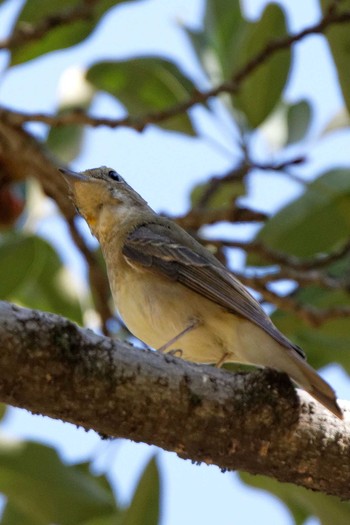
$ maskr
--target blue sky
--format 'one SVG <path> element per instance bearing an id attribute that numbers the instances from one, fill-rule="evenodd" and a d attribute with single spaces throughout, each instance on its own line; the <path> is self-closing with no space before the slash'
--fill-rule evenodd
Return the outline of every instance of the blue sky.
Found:
<path id="1" fill-rule="evenodd" d="M 257 522 L 261 525 L 292 523 L 286 509 L 273 497 L 241 485 L 235 474 L 224 473 L 212 466 L 196 466 L 149 446 L 125 441 L 103 442 L 92 432 L 87 433 L 70 425 L 13 409 L 5 421 L 4 430 L 11 435 L 40 440 L 56 447 L 68 461 L 95 458 L 96 469 L 109 472 L 123 501 L 128 500 L 141 469 L 152 453 L 159 455 L 164 484 L 162 525 L 174 525 L 192 523 L 230 525 L 235 524 L 246 525 Z M 57 102 L 56 88 L 61 74 L 71 65 L 87 66 L 98 60 L 109 58 L 122 58 L 141 53 L 154 53 L 174 59 L 196 80 L 203 82 L 201 72 L 191 52 L 180 25 L 184 23 L 192 27 L 199 27 L 203 4 L 200 0 L 152 0 L 122 5 L 104 19 L 92 38 L 71 50 L 54 53 L 14 69 L 7 74 L 0 85 L 1 103 L 20 110 L 53 112 Z M 199 109 L 194 111 L 202 139 L 191 139 L 161 132 L 152 126 L 141 135 L 132 130 L 118 130 L 114 132 L 104 128 L 87 131 L 83 152 L 71 167 L 83 169 L 104 164 L 114 167 L 142 194 L 157 211 L 180 213 L 187 209 L 189 191 L 193 185 L 232 166 L 239 157 L 236 132 L 225 120 L 224 115 L 215 120 Z M 295 65 L 286 92 L 288 102 L 310 97 L 315 114 L 312 128 L 303 147 L 311 162 L 303 172 L 306 178 L 322 172 L 337 159 L 339 166 L 348 163 L 347 132 L 331 134 L 318 142 L 319 135 L 329 121 L 343 106 L 326 44 L 320 36 L 311 36 L 295 47 Z M 271 212 L 298 194 L 303 189 L 289 180 L 264 173 L 252 176 L 248 202 L 257 208 Z M 40 233 L 52 241 L 80 278 L 84 271 L 82 263 L 65 232 L 63 224 L 50 209 L 38 226 Z M 296 31 L 316 21 L 319 14 L 317 1 L 300 2 L 285 0 L 280 2 L 287 9 L 291 31 Z M 347 378 L 335 367 L 330 367 L 322 373 L 336 388 L 341 398 L 350 394 Z M 121 108 L 108 95 L 100 95 L 92 107 L 95 114 L 120 116 Z M 270 162 L 279 155 L 260 134 L 254 141 L 254 153 L 259 160 Z M 22 2 L 10 0 L 0 10 L 0 37 L 5 35 L 14 13 Z M 249 15 L 256 16 L 266 2 L 262 0 L 246 0 L 244 4 Z M 234 226 L 228 232 L 236 238 L 245 238 L 253 232 L 253 227 Z M 45 132 L 41 126 L 31 126 L 32 130 L 40 136 Z M 234 264 L 239 267 L 242 258 L 236 257 Z M 0 58 L 0 70 L 5 66 L 5 60 Z M 221 147 L 213 145 L 214 139 Z M 317 522 L 311 519 L 309 525 Z"/>

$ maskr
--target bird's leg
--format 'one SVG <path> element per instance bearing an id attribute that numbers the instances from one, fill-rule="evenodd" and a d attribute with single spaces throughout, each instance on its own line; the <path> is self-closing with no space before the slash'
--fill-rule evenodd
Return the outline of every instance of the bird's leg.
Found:
<path id="1" fill-rule="evenodd" d="M 225 352 L 219 360 L 215 363 L 215 367 L 220 368 L 225 362 L 227 358 L 230 354 L 230 352 Z"/>
<path id="2" fill-rule="evenodd" d="M 157 350 L 161 352 L 166 352 L 166 350 L 182 337 L 189 332 L 195 328 L 201 323 L 198 319 L 195 319 L 183 330 L 182 331 L 159 348 Z M 177 349 L 173 350 L 174 354 L 180 351 Z M 182 355 L 182 350 L 181 353 Z"/>

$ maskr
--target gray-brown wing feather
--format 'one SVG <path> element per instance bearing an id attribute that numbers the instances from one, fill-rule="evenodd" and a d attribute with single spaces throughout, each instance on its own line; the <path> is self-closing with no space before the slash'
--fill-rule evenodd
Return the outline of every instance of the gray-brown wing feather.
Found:
<path id="1" fill-rule="evenodd" d="M 291 342 L 276 328 L 260 306 L 239 281 L 236 280 L 224 266 L 198 243 L 195 252 L 193 248 L 196 243 L 193 238 L 188 239 L 188 246 L 179 241 L 179 237 L 174 230 L 158 224 L 148 224 L 138 228 L 127 237 L 123 249 L 123 254 L 131 264 L 138 265 L 160 274 L 180 283 L 231 312 L 247 319 L 256 324 L 282 345 L 287 348 L 295 350 L 304 357 L 302 350 Z"/>

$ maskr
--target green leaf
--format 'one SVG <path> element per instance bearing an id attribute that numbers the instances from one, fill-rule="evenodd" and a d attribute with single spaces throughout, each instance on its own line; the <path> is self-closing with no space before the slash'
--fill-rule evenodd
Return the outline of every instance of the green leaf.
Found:
<path id="1" fill-rule="evenodd" d="M 208 189 L 211 188 L 210 183 L 199 184 L 193 189 L 190 196 L 192 208 L 200 207 L 208 209 L 214 209 L 231 208 L 237 198 L 245 194 L 245 187 L 242 181 L 234 181 L 222 181 L 213 191 L 208 194 Z"/>
<path id="2" fill-rule="evenodd" d="M 328 252 L 344 242 L 349 237 L 350 225 L 350 169 L 339 169 L 327 172 L 308 185 L 303 195 L 286 206 L 269 220 L 257 235 L 257 240 L 274 249 L 301 257 L 308 257 L 320 252 Z M 249 264 L 261 264 L 262 258 L 255 255 L 247 257 Z"/>
<path id="3" fill-rule="evenodd" d="M 179 70 L 176 65 L 166 60 L 152 57 L 147 57 L 125 61 L 100 62 L 92 66 L 87 73 L 87 79 L 98 89 L 108 92 L 117 98 L 133 116 L 141 117 L 156 111 L 161 111 L 180 103 L 189 98 L 195 89 L 194 84 L 183 74 Z M 188 115 L 184 112 L 158 124 L 162 127 L 172 130 L 194 135 L 194 130 Z"/>
<path id="4" fill-rule="evenodd" d="M 115 503 L 112 490 L 105 478 L 93 476 L 90 472 L 82 470 L 79 466 L 67 466 L 62 463 L 54 449 L 31 442 L 11 444 L 0 443 L 0 491 L 7 496 L 8 501 L 1 523 L 5 525 L 13 525 L 17 523 L 29 525 L 48 525 L 48 523 L 60 523 L 60 525 L 76 525 L 94 517 L 101 517 L 119 514 Z M 13 521 L 20 518 L 19 522 Z"/>
<path id="5" fill-rule="evenodd" d="M 293 105 L 290 105 L 287 110 L 287 121 L 288 133 L 287 144 L 292 144 L 298 142 L 303 139 L 307 132 L 309 128 L 311 122 L 312 114 L 311 107 L 305 99 Z"/>
<path id="6" fill-rule="evenodd" d="M 350 76 L 349 59 L 350 37 L 349 27 L 348 24 L 334 24 L 329 27 L 325 33 L 326 38 L 330 47 L 335 64 L 342 92 L 348 111 L 350 111 Z M 350 0 L 344 0 L 336 3 L 336 12 L 340 14 L 343 12 L 349 12 L 350 8 Z M 327 13 L 330 6 L 334 6 L 333 0 L 320 0 L 320 2 L 323 14 Z"/>
<path id="7" fill-rule="evenodd" d="M 159 508 L 160 504 L 160 485 L 159 472 L 155 458 L 152 458 L 144 470 L 134 494 L 132 501 L 129 507 L 126 511 L 121 525 L 158 525 L 159 521 L 160 512 Z"/>
<path id="8" fill-rule="evenodd" d="M 259 22 L 248 23 L 242 16 L 239 2 L 233 2 L 229 0 L 207 0 L 203 27 L 202 31 L 187 31 L 193 47 L 204 69 L 214 84 L 227 80 L 236 72 L 242 68 L 254 57 L 272 40 L 285 36 L 287 32 L 284 11 L 276 4 L 268 4 Z M 254 128 L 261 124 L 273 110 L 279 101 L 288 77 L 291 60 L 291 54 L 289 49 L 275 52 L 268 60 L 257 67 L 242 83 L 238 95 L 231 98 L 235 107 L 243 112 L 249 125 Z"/>
<path id="9" fill-rule="evenodd" d="M 350 324 L 348 318 L 342 317 L 327 320 L 317 327 L 309 325 L 300 320 L 295 313 L 276 310 L 272 316 L 273 321 L 282 332 L 306 351 L 308 360 L 314 368 L 320 368 L 327 365 L 331 362 L 336 362 L 342 365 L 345 370 L 350 374 L 350 355 L 348 350 L 350 346 Z M 301 288 L 293 294 L 293 297 L 298 303 L 307 305 L 321 310 L 325 310 L 337 306 L 350 306 L 350 296 L 346 289 L 342 290 L 329 290 L 315 286 L 310 286 L 306 288 Z M 345 265 L 342 273 L 333 277 L 345 278 L 348 277 L 350 268 L 350 260 L 344 259 Z M 328 270 L 328 274 L 332 275 L 331 270 Z"/>
<path id="10" fill-rule="evenodd" d="M 73 287 L 66 284 L 63 278 L 64 274 L 64 268 L 54 249 L 44 240 L 36 236 L 17 233 L 11 233 L 0 238 L 0 274 L 2 278 L 0 282 L 0 299 L 17 302 L 26 306 L 64 315 L 82 324 L 82 313 L 80 304 L 77 298 L 72 295 Z"/>
<path id="11" fill-rule="evenodd" d="M 330 319 L 316 327 L 305 323 L 293 313 L 278 310 L 273 313 L 272 319 L 279 329 L 306 351 L 308 360 L 314 368 L 320 368 L 332 362 L 336 362 L 342 365 L 345 370 L 350 374 L 350 355 L 348 350 L 350 346 L 350 324 L 348 318 L 342 317 Z M 333 307 L 350 307 L 350 301 L 349 286 L 345 283 L 349 283 L 350 267 L 350 259 L 346 253 L 342 258 L 330 264 L 325 270 L 330 278 L 344 280 L 344 286 L 340 289 L 327 289 L 316 285 L 298 288 L 292 295 L 299 304 L 311 306 L 319 310 L 326 310 Z"/>
<path id="12" fill-rule="evenodd" d="M 92 7 L 88 9 L 89 16 L 83 15 L 78 19 L 74 20 L 70 23 L 61 24 L 47 31 L 39 38 L 35 40 L 29 40 L 20 44 L 11 50 L 11 60 L 10 65 L 13 66 L 31 60 L 49 52 L 59 49 L 70 47 L 77 44 L 87 38 L 95 29 L 100 19 L 105 13 L 109 9 L 125 1 L 126 0 L 102 0 L 92 3 Z M 27 0 L 24 5 L 16 21 L 14 31 L 18 30 L 37 27 L 38 24 L 42 24 L 46 20 L 53 20 L 58 16 L 63 15 L 75 8 L 81 6 L 82 11 L 84 8 L 84 3 L 79 0 Z"/>
<path id="13" fill-rule="evenodd" d="M 350 337 L 349 320 L 344 318 L 329 320 L 316 328 L 305 324 L 295 315 L 289 311 L 288 313 L 278 310 L 272 315 L 272 319 L 276 326 L 291 340 L 305 350 L 308 361 L 316 370 L 334 362 L 340 364 L 349 375 L 350 373 L 350 358 L 348 350 L 350 343 Z M 350 302 L 346 303 L 349 307 Z"/>
<path id="14" fill-rule="evenodd" d="M 341 246 L 348 240 L 350 225 L 350 170 L 333 170 L 322 175 L 308 186 L 304 194 L 272 217 L 258 234 L 257 239 L 265 245 L 283 252 L 301 257 L 309 257 L 319 253 L 327 253 Z M 295 314 L 278 310 L 271 316 L 278 328 L 286 335 L 305 350 L 312 366 L 319 368 L 333 361 L 340 363 L 350 374 L 350 324 L 347 318 L 336 318 L 328 320 L 317 327 L 307 325 Z M 350 297 L 345 283 L 343 290 L 330 290 L 315 286 L 302 287 L 292 294 L 296 302 L 322 310 L 337 306 L 350 306 Z M 350 260 L 346 255 L 326 269 L 328 276 L 347 281 L 350 273 Z M 267 264 L 261 256 L 249 255 L 248 264 Z"/>
<path id="15" fill-rule="evenodd" d="M 51 127 L 48 135 L 46 144 L 48 148 L 55 157 L 58 163 L 65 164 L 71 163 L 80 153 L 83 142 L 85 127 L 81 125 L 65 125 L 67 126 Z M 61 116 L 74 110 L 76 110 L 76 107 L 69 107 L 64 110 L 61 110 L 56 113 L 57 116 Z"/>
<path id="16" fill-rule="evenodd" d="M 186 30 L 197 56 L 208 76 L 214 83 L 218 83 L 230 77 L 232 73 L 232 65 L 237 62 L 240 46 L 239 41 L 247 24 L 246 20 L 242 17 L 240 3 L 229 0 L 207 0 L 206 5 L 206 9 L 203 24 L 203 29 L 199 31 Z"/>
<path id="17" fill-rule="evenodd" d="M 281 500 L 287 507 L 293 516 L 295 525 L 303 525 L 309 517 L 314 516 L 319 519 L 322 525 L 347 525 L 350 521 L 350 504 L 347 502 L 341 502 L 338 498 L 320 493 L 310 491 L 302 487 L 287 483 L 281 483 L 273 479 L 258 475 L 254 476 L 246 473 L 240 475 L 241 479 L 250 486 L 261 489 L 273 494 Z"/>
<path id="18" fill-rule="evenodd" d="M 248 124 L 254 128 L 260 125 L 272 111 L 279 101 L 288 77 L 291 61 L 291 53 L 289 49 L 275 52 L 265 61 L 251 72 L 242 83 L 238 95 L 233 97 L 233 104 L 245 114 Z M 247 24 L 244 37 L 240 40 L 239 57 L 238 63 L 233 65 L 233 72 L 241 68 L 260 52 L 271 41 L 287 35 L 285 16 L 281 7 L 271 2 L 265 9 L 260 20 L 254 23 Z"/>

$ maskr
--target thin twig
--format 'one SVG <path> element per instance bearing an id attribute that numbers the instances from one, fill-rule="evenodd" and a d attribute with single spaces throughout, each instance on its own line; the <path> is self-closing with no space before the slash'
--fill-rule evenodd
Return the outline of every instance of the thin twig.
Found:
<path id="1" fill-rule="evenodd" d="M 332 26 L 346 23 L 350 21 L 350 11 L 337 12 L 336 8 L 331 8 L 320 21 L 294 34 L 272 40 L 228 80 L 208 90 L 200 91 L 196 89 L 190 98 L 165 110 L 157 111 L 138 117 L 129 116 L 115 119 L 92 117 L 80 111 L 74 111 L 60 115 L 53 115 L 42 113 L 27 114 L 20 112 L 11 112 L 11 122 L 16 125 L 22 125 L 26 122 L 41 122 L 53 126 L 58 126 L 75 124 L 88 125 L 92 127 L 105 126 L 112 128 L 123 127 L 129 127 L 141 132 L 147 125 L 160 123 L 187 111 L 195 105 L 205 103 L 210 99 L 223 93 L 236 94 L 244 81 L 252 72 L 265 63 L 276 53 L 289 48 L 309 35 L 323 33 Z"/>
<path id="2" fill-rule="evenodd" d="M 262 295 L 263 298 L 268 302 L 275 305 L 285 311 L 289 311 L 293 313 L 308 324 L 312 326 L 319 326 L 329 320 L 340 318 L 350 317 L 350 306 L 342 305 L 322 309 L 308 305 L 303 304 L 291 296 L 281 296 L 269 289 L 266 284 L 262 284 L 254 277 L 248 277 L 240 274 L 240 280 L 247 286 L 252 288 Z"/>
<path id="3" fill-rule="evenodd" d="M 241 249 L 247 252 L 259 253 L 268 262 L 275 263 L 285 267 L 292 268 L 298 270 L 313 270 L 319 268 L 323 268 L 330 265 L 346 256 L 350 253 L 350 240 L 347 241 L 342 247 L 327 254 L 320 253 L 312 257 L 303 259 L 271 248 L 266 245 L 262 242 L 257 240 L 248 242 L 236 241 L 229 241 L 222 239 L 212 239 L 203 241 L 203 242 L 211 244 L 219 248 L 224 247 Z"/>
<path id="4" fill-rule="evenodd" d="M 10 50 L 29 42 L 38 40 L 44 36 L 50 31 L 58 27 L 76 22 L 80 20 L 88 20 L 92 18 L 94 6 L 98 3 L 98 0 L 84 0 L 79 4 L 77 5 L 52 14 L 40 20 L 35 24 L 33 24 L 23 21 L 18 24 L 11 35 L 0 41 L 0 50 L 5 49 Z"/>
<path id="5" fill-rule="evenodd" d="M 197 230 L 204 225 L 215 224 L 219 222 L 228 222 L 232 223 L 243 222 L 247 223 L 254 222 L 264 222 L 268 217 L 265 213 L 244 207 L 238 207 L 232 206 L 227 208 L 209 209 L 202 210 L 200 209 L 193 209 L 187 214 L 181 217 L 172 218 L 175 222 L 185 229 L 198 231 Z"/>

